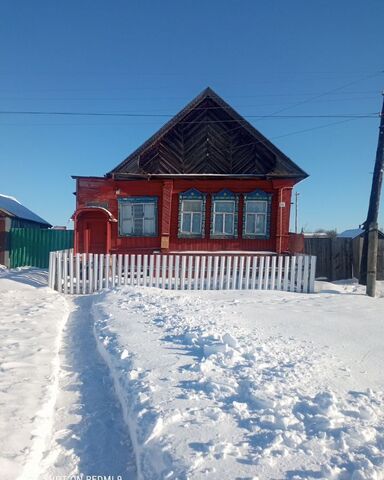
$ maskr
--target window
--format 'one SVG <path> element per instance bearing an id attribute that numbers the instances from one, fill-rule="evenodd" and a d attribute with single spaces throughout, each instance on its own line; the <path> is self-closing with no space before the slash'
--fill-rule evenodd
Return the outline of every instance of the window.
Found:
<path id="1" fill-rule="evenodd" d="M 197 190 L 195 189 L 191 189 L 186 192 L 180 194 L 179 199 L 179 238 L 188 237 L 197 237 L 202 238 L 204 235 L 205 211 L 205 195 Z"/>
<path id="2" fill-rule="evenodd" d="M 238 215 L 237 211 L 238 201 L 237 197 L 231 192 L 227 190 L 223 190 L 222 192 L 212 195 L 212 208 L 211 231 L 211 237 L 218 238 L 237 238 L 237 221 Z"/>
<path id="3" fill-rule="evenodd" d="M 266 235 L 267 217 L 267 201 L 250 200 L 245 203 L 245 213 L 246 217 L 245 226 L 245 234 L 250 235 Z"/>
<path id="4" fill-rule="evenodd" d="M 244 195 L 244 210 L 243 233 L 243 238 L 261 238 L 265 239 L 269 238 L 270 211 L 271 195 L 260 190 L 255 190 L 257 191 Z"/>
<path id="5" fill-rule="evenodd" d="M 149 236 L 157 236 L 157 197 L 131 197 L 119 199 L 119 236 L 138 236 L 142 237 Z"/>

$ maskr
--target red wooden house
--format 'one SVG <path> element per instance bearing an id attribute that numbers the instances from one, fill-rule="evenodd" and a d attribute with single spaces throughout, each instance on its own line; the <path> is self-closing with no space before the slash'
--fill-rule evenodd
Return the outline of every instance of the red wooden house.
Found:
<path id="1" fill-rule="evenodd" d="M 230 252 L 298 252 L 297 237 L 289 233 L 291 191 L 295 184 L 308 175 L 208 87 L 139 148 L 103 177 L 74 177 L 76 181 L 76 210 L 73 217 L 75 224 L 75 251 L 82 253 L 128 253 L 225 251 Z"/>

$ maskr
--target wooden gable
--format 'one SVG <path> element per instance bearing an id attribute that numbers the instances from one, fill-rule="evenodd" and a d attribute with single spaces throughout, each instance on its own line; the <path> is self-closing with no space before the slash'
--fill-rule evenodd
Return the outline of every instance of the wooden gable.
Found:
<path id="1" fill-rule="evenodd" d="M 303 179 L 308 175 L 267 139 L 211 89 L 207 88 L 148 140 L 115 168 L 108 173 L 106 177 L 121 178 L 148 176 L 238 176 L 262 178 L 292 178 Z"/>

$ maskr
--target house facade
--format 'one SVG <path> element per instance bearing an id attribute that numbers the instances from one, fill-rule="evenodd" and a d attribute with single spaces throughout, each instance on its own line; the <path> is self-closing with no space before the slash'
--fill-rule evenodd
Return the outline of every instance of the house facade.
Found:
<path id="1" fill-rule="evenodd" d="M 75 251 L 81 253 L 118 253 L 247 252 L 294 253 L 302 248 L 301 237 L 289 233 L 289 223 L 292 187 L 308 175 L 242 117 L 220 97 L 208 87 L 139 148 L 103 177 L 74 177 L 76 181 L 76 210 L 73 216 L 75 224 Z"/>

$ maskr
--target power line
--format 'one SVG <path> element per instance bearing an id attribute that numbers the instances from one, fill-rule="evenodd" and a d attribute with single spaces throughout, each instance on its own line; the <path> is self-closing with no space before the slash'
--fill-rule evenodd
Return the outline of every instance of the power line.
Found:
<path id="1" fill-rule="evenodd" d="M 139 117 L 146 118 L 150 117 L 161 118 L 170 118 L 174 116 L 173 114 L 144 113 L 130 112 L 73 112 L 51 111 L 23 111 L 1 110 L 0 115 L 31 115 L 38 116 L 42 115 L 59 116 L 84 116 L 107 117 Z M 358 113 L 354 114 L 323 114 L 301 115 L 279 115 L 275 114 L 263 115 L 245 115 L 244 118 L 254 118 L 258 119 L 269 118 L 283 119 L 294 118 L 376 118 L 381 114 L 377 113 L 369 113 L 363 114 Z M 236 121 L 234 118 L 230 120 L 212 120 L 180 121 L 180 123 L 232 123 Z M 214 109 L 218 108 L 223 109 L 220 107 L 211 107 Z"/>

